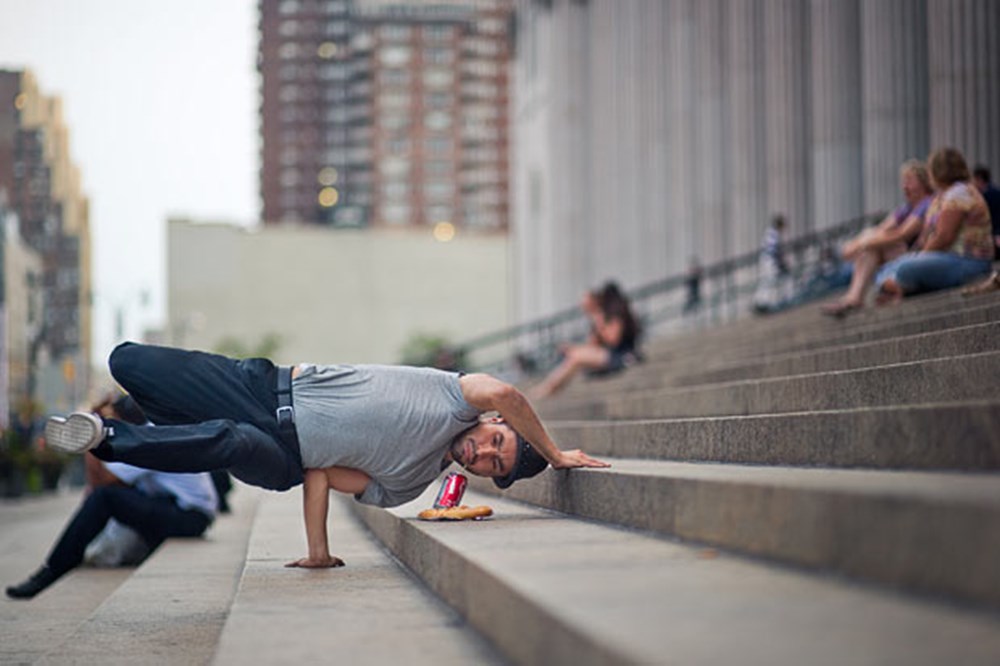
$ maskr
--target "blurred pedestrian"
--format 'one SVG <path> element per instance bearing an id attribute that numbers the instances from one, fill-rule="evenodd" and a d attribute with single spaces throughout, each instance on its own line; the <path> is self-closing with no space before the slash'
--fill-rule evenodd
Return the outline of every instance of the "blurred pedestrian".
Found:
<path id="1" fill-rule="evenodd" d="M 13 599 L 30 599 L 82 563 L 88 546 L 113 519 L 137 532 L 142 537 L 148 552 L 152 552 L 168 537 L 200 537 L 214 520 L 218 499 L 208 474 L 177 474 L 147 470 L 122 463 L 106 463 L 102 468 L 114 481 L 92 488 L 39 569 L 23 582 L 6 588 L 6 594 Z"/>
<path id="2" fill-rule="evenodd" d="M 597 375 L 616 373 L 641 360 L 637 347 L 641 333 L 641 328 L 628 300 L 615 281 L 609 281 L 599 289 L 585 293 L 580 306 L 592 325 L 586 341 L 580 344 L 564 345 L 562 349 L 562 361 L 542 382 L 530 391 L 531 397 L 539 399 L 547 397 L 563 389 L 579 371 L 584 370 Z"/>
<path id="3" fill-rule="evenodd" d="M 920 243 L 921 251 L 906 254 L 884 266 L 875 279 L 880 291 L 879 303 L 896 301 L 908 295 L 960 286 L 990 272 L 994 251 L 989 210 L 981 193 L 972 183 L 968 166 L 961 152 L 953 148 L 943 148 L 933 151 L 928 160 L 928 167 L 935 190 L 935 195 L 927 214 L 927 220 Z"/>

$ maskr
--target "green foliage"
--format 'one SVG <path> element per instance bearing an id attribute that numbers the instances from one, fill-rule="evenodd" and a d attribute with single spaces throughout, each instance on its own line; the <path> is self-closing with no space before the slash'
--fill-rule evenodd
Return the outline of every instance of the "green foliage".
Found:
<path id="1" fill-rule="evenodd" d="M 402 348 L 400 362 L 405 365 L 424 366 L 450 370 L 460 369 L 465 365 L 464 351 L 457 349 L 444 335 L 418 332 L 410 336 Z"/>
<path id="2" fill-rule="evenodd" d="M 247 345 L 244 341 L 234 336 L 227 336 L 216 343 L 214 351 L 219 354 L 235 358 L 254 358 L 259 357 L 272 358 L 280 348 L 282 344 L 282 339 L 278 334 L 268 333 L 254 344 Z"/>
<path id="3" fill-rule="evenodd" d="M 18 496 L 24 492 L 35 493 L 45 490 L 54 490 L 67 463 L 69 456 L 33 444 L 14 430 L 10 429 L 0 433 L 0 496 L 9 497 Z"/>

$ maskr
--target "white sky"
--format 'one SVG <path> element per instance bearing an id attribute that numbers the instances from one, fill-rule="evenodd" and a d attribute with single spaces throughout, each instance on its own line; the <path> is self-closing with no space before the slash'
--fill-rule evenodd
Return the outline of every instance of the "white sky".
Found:
<path id="1" fill-rule="evenodd" d="M 165 317 L 165 228 L 168 215 L 251 224 L 259 212 L 257 180 L 258 167 L 256 42 L 257 0 L 0 0 L 0 69 L 32 69 L 43 94 L 60 96 L 70 136 L 71 155 L 81 172 L 84 191 L 90 200 L 94 258 L 94 363 L 100 367 L 114 343 L 114 311 L 124 308 L 126 337 L 136 337 L 145 326 L 162 324 Z M 143 308 L 139 296 L 144 290 L 150 294 L 149 304 Z"/>

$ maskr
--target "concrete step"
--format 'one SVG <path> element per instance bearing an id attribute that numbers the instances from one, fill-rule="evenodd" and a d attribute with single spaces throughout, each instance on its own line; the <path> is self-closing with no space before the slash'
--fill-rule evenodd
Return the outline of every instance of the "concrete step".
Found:
<path id="1" fill-rule="evenodd" d="M 980 298 L 964 298 L 957 289 L 950 292 L 931 294 L 910 300 L 896 307 L 869 307 L 842 320 L 835 320 L 821 314 L 818 306 L 805 307 L 764 318 L 747 318 L 703 330 L 672 336 L 672 343 L 666 343 L 666 338 L 650 341 L 650 350 L 657 351 L 661 345 L 665 345 L 664 352 L 675 346 L 699 349 L 706 342 L 728 346 L 753 342 L 786 340 L 791 336 L 797 335 L 807 338 L 850 331 L 859 328 L 873 328 L 930 318 L 1000 306 L 1000 296 L 995 294 Z"/>
<path id="2" fill-rule="evenodd" d="M 895 364 L 855 370 L 723 383 L 622 394 L 613 394 L 602 399 L 539 405 L 539 411 L 548 418 L 571 418 L 622 419 L 741 415 L 832 410 L 866 407 L 976 400 L 995 394 L 1000 374 L 1000 352 L 986 352 L 926 361 Z"/>
<path id="3" fill-rule="evenodd" d="M 629 530 L 583 521 L 498 498 L 468 493 L 467 504 L 491 503 L 496 512 L 494 519 L 471 523 L 425 523 L 413 519 L 419 510 L 433 503 L 435 487 L 413 502 L 389 511 L 354 504 L 356 510 L 392 553 L 517 664 L 537 664 L 827 664 L 995 664 L 1000 658 L 1000 619 L 994 614 L 909 598 L 685 544 Z"/>
<path id="4" fill-rule="evenodd" d="M 740 359 L 756 358 L 827 346 L 861 343 L 952 328 L 1000 321 L 1000 296 L 997 301 L 962 303 L 957 307 L 940 312 L 917 310 L 904 317 L 882 318 L 855 317 L 844 321 L 835 321 L 817 314 L 818 320 L 807 325 L 787 320 L 779 329 L 754 334 L 735 325 L 723 326 L 714 337 L 707 332 L 698 338 L 675 339 L 663 338 L 648 346 L 649 358 L 679 361 L 683 359 L 690 361 L 709 358 L 729 362 Z"/>
<path id="5" fill-rule="evenodd" d="M 999 470 L 1000 462 L 1000 401 L 994 395 L 990 400 L 939 404 L 894 406 L 747 416 L 624 421 L 556 421 L 545 424 L 555 440 L 567 447 L 579 447 L 593 455 L 683 461 L 708 461 L 732 463 L 848 467 L 975 470 Z"/>
<path id="6" fill-rule="evenodd" d="M 688 374 L 674 378 L 673 385 L 694 385 L 746 379 L 776 377 L 854 369 L 1000 350 L 1000 320 L 984 324 L 959 327 L 928 333 L 896 337 L 890 339 L 858 344 L 840 345 L 770 357 L 766 360 L 740 363 L 721 368 Z"/>
<path id="7" fill-rule="evenodd" d="M 232 514 L 220 516 L 203 539 L 170 539 L 137 569 L 74 631 L 62 636 L 36 664 L 205 664 L 211 660 L 230 607 L 243 566 L 246 549 L 260 491 L 239 484 L 231 496 Z"/>
<path id="8" fill-rule="evenodd" d="M 910 591 L 1000 608 L 1000 558 L 996 557 L 1000 543 L 1000 474 L 856 470 L 704 464 L 610 458 L 611 470 L 548 471 L 535 481 L 516 484 L 506 493 L 508 497 L 577 516 L 650 531 L 809 568 L 830 571 Z M 474 488 L 500 494 L 491 483 L 477 478 Z"/>
<path id="9" fill-rule="evenodd" d="M 816 372 L 976 352 L 996 349 L 995 337 L 990 336 L 990 329 L 1000 325 L 1000 308 L 985 313 L 981 308 L 971 312 L 952 314 L 936 319 L 894 325 L 892 329 L 877 328 L 852 331 L 849 335 L 817 340 L 807 345 L 797 345 L 793 350 L 762 349 L 758 346 L 723 346 L 705 342 L 700 349 L 678 349 L 655 355 L 651 352 L 647 361 L 613 377 L 574 382 L 564 394 L 548 400 L 549 405 L 587 398 L 592 393 L 610 393 L 759 376 L 754 373 L 766 370 L 761 376 L 779 376 L 805 373 L 813 362 Z M 887 355 L 880 363 L 877 354 L 884 351 Z M 914 341 L 912 347 L 895 340 Z M 852 353 L 853 348 L 863 353 L 857 355 Z"/>
<path id="10" fill-rule="evenodd" d="M 1000 350 L 1000 321 L 984 324 L 967 326 L 858 344 L 836 345 L 769 356 L 764 359 L 742 359 L 708 368 L 705 364 L 692 368 L 692 364 L 686 364 L 682 367 L 665 362 L 645 364 L 605 382 L 595 383 L 577 390 L 574 395 L 581 396 L 588 390 L 617 391 L 647 390 L 672 386 L 684 386 L 855 369 L 880 365 L 932 359 L 965 354 Z"/>
<path id="11" fill-rule="evenodd" d="M 345 568 L 318 570 L 287 569 L 283 565 L 306 554 L 300 490 L 284 493 L 270 493 L 264 498 L 255 523 L 238 592 L 220 640 L 214 663 L 220 665 L 315 663 L 378 664 L 503 664 L 503 659 L 452 610 L 441 603 L 387 555 L 344 506 L 349 500 L 333 493 L 329 518 L 329 534 L 332 551 L 346 562 Z"/>

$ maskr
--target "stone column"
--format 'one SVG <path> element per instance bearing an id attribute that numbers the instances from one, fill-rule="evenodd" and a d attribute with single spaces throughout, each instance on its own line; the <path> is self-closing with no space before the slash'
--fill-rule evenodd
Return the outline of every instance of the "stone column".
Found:
<path id="1" fill-rule="evenodd" d="M 765 74 L 764 3 L 760 0 L 744 0 L 727 3 L 727 41 L 729 45 L 726 66 L 728 92 L 727 119 L 730 149 L 729 228 L 730 242 L 728 246 L 728 256 L 752 252 L 759 243 L 758 224 L 767 217 L 767 175 Z"/>
<path id="2" fill-rule="evenodd" d="M 694 57 L 695 71 L 695 107 L 694 112 L 695 144 L 694 175 L 695 202 L 691 233 L 696 240 L 695 247 L 704 262 L 713 264 L 729 254 L 729 233 L 726 202 L 730 195 L 728 154 L 730 147 L 725 112 L 728 105 L 724 74 L 724 55 L 726 48 L 723 0 L 700 0 L 694 5 L 695 33 Z"/>
<path id="3" fill-rule="evenodd" d="M 669 212 L 672 241 L 670 252 L 670 265 L 684 266 L 689 255 L 698 254 L 693 233 L 695 168 L 697 158 L 694 125 L 694 119 L 697 109 L 694 100 L 694 0 L 667 0 L 667 66 L 664 73 L 668 95 L 665 112 L 671 148 L 669 156 L 667 192 L 672 205 Z"/>
<path id="4" fill-rule="evenodd" d="M 962 151 L 971 167 L 980 162 L 990 167 L 994 174 L 1000 174 L 1000 4 L 992 0 L 928 0 L 930 95 L 930 149 L 950 145 Z"/>
<path id="5" fill-rule="evenodd" d="M 590 136 L 587 125 L 590 56 L 587 9 L 578 3 L 565 0 L 552 5 L 548 68 L 551 74 L 549 102 L 551 108 L 548 136 L 552 158 L 549 163 L 547 177 L 551 183 L 552 227 L 551 263 L 536 268 L 550 275 L 556 286 L 553 309 L 574 298 L 577 289 L 587 278 L 592 261 L 594 224 L 590 208 L 589 168 Z"/>
<path id="6" fill-rule="evenodd" d="M 805 228 L 825 228 L 862 215 L 862 205 L 860 19 L 858 0 L 811 0 L 810 9 L 812 56 L 811 61 L 814 206 L 813 218 Z M 792 221 L 792 230 L 801 230 L 796 221 Z"/>
<path id="7" fill-rule="evenodd" d="M 642 10 L 637 28 L 638 64 L 637 68 L 640 99 L 638 114 L 638 192 L 636 230 L 636 244 L 640 254 L 640 278 L 643 283 L 653 280 L 679 269 L 668 265 L 668 247 L 672 240 L 671 227 L 672 223 L 666 191 L 669 176 L 667 171 L 668 145 L 665 109 L 667 94 L 664 75 L 667 40 L 665 30 L 666 5 L 660 0 L 641 0 Z"/>
<path id="8" fill-rule="evenodd" d="M 551 107 L 546 103 L 552 88 L 558 81 L 546 67 L 546 45 L 551 42 L 551 11 L 534 0 L 520 0 L 518 5 L 517 58 L 513 70 L 512 133 L 515 143 L 511 155 L 517 166 L 512 171 L 514 202 L 511 228 L 513 277 L 516 283 L 516 320 L 525 320 L 551 313 L 554 308 L 555 280 L 547 269 L 557 248 L 550 204 L 552 198 L 550 192 L 552 167 L 560 158 L 552 153 L 552 147 L 548 139 L 552 122 Z"/>
<path id="9" fill-rule="evenodd" d="M 808 43 L 810 31 L 807 5 L 799 0 L 764 0 L 764 72 L 767 179 L 767 217 L 780 212 L 788 218 L 792 233 L 811 227 L 812 185 L 808 145 L 810 126 L 808 86 Z M 766 228 L 768 219 L 757 221 L 758 240 Z"/>
<path id="10" fill-rule="evenodd" d="M 862 44 L 864 197 L 863 206 L 865 212 L 889 210 L 901 201 L 898 172 L 901 163 L 910 158 L 924 159 L 928 152 L 928 83 L 927 56 L 928 50 L 926 0 L 882 0 L 861 3 Z"/>

